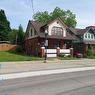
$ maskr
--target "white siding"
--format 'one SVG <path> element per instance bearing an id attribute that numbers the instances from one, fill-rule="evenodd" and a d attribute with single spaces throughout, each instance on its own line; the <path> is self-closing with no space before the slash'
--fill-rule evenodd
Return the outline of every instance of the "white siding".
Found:
<path id="1" fill-rule="evenodd" d="M 86 40 L 95 40 L 95 35 L 92 33 L 86 32 L 83 37 L 85 41 Z M 93 35 L 93 39 L 92 37 Z"/>

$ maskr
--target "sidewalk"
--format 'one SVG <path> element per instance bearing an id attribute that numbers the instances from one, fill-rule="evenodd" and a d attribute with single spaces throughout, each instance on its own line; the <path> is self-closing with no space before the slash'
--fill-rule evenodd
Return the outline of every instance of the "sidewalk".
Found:
<path id="1" fill-rule="evenodd" d="M 0 62 L 1 66 L 0 64 L 0 74 L 16 73 L 26 72 L 39 71 L 49 70 L 64 69 L 73 68 L 88 67 L 95 67 L 95 59 L 81 59 L 79 60 L 50 60 L 46 62 L 48 63 L 44 63 L 44 61 L 30 61 L 16 62 Z"/>

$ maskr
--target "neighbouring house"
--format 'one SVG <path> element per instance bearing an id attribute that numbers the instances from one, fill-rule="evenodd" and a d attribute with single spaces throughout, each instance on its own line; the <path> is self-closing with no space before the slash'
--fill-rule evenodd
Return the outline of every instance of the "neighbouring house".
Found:
<path id="1" fill-rule="evenodd" d="M 45 44 L 45 32 L 48 26 L 47 44 L 48 45 L 47 48 L 50 49 L 56 49 L 58 47 L 61 49 L 65 49 L 74 48 L 74 54 L 79 53 L 81 53 L 85 55 L 87 49 L 90 43 L 91 44 L 94 46 L 95 42 L 95 35 L 94 31 L 95 27 L 93 26 L 88 27 L 85 29 L 76 29 L 68 27 L 64 24 L 63 20 L 59 18 L 56 19 L 51 21 L 50 21 L 47 23 L 42 23 L 38 21 L 29 21 L 28 24 L 25 35 L 24 45 L 25 49 L 25 52 L 30 55 L 39 55 L 40 57 L 40 53 L 41 47 L 43 47 Z"/>
<path id="2" fill-rule="evenodd" d="M 88 26 L 90 27 L 86 27 L 85 29 L 71 29 L 75 34 L 76 32 L 76 35 L 80 38 L 77 42 L 76 40 L 73 44 L 74 52 L 75 56 L 76 54 L 77 53 L 81 53 L 85 56 L 88 49 L 91 44 L 93 48 L 93 52 L 95 53 L 95 26 Z"/>

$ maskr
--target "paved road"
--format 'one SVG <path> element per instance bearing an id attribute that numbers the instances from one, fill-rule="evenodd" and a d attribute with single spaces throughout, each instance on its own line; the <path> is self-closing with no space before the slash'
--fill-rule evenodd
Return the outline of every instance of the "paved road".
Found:
<path id="1" fill-rule="evenodd" d="M 55 59 L 57 60 L 48 60 L 48 62 L 47 63 L 43 63 L 43 61 L 29 61 L 15 62 L 0 62 L 1 66 L 0 64 L 0 74 L 13 73 L 24 72 L 29 71 L 27 72 L 32 71 L 36 71 L 47 70 L 62 69 L 70 68 L 85 67 L 90 67 L 95 66 L 95 59 L 86 59 L 72 60 L 61 60 Z"/>
<path id="2" fill-rule="evenodd" d="M 91 70 L 93 71 L 84 71 L 72 73 L 68 73 L 55 75 L 42 76 L 38 77 L 27 78 L 11 80 L 3 81 L 0 82 L 0 95 L 95 95 L 95 70 Z"/>

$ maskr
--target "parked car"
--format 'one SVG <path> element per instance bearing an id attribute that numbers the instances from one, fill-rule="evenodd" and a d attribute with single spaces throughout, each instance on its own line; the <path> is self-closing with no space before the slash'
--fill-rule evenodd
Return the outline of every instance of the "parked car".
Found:
<path id="1" fill-rule="evenodd" d="M 83 54 L 78 52 L 74 55 L 78 58 L 83 58 Z"/>

